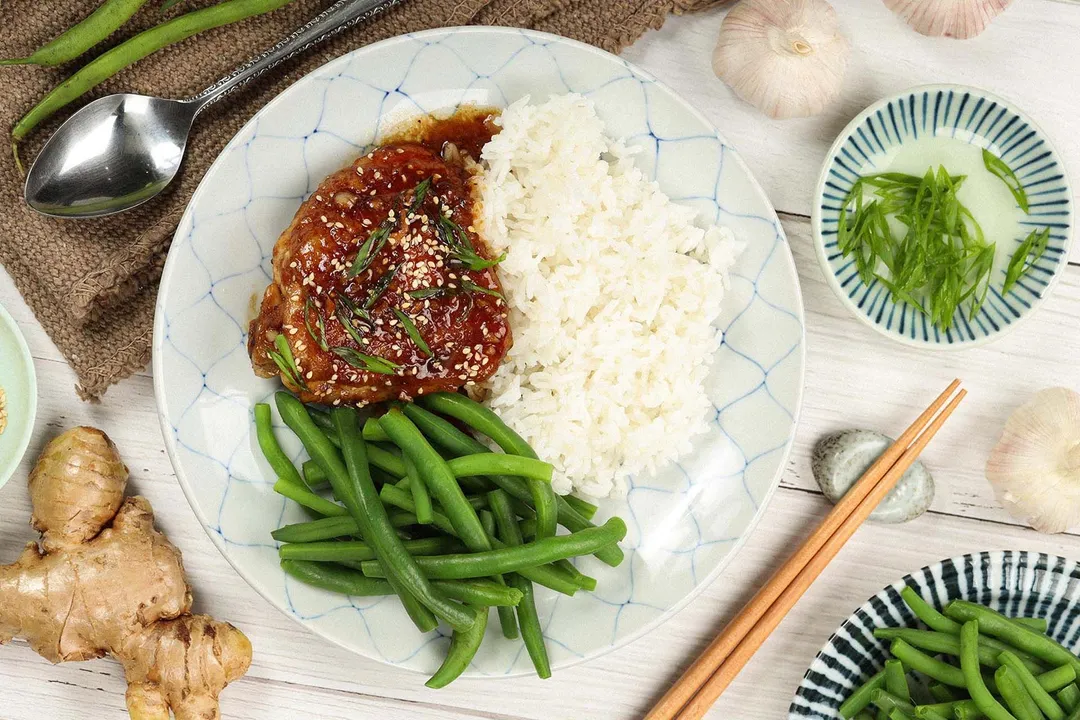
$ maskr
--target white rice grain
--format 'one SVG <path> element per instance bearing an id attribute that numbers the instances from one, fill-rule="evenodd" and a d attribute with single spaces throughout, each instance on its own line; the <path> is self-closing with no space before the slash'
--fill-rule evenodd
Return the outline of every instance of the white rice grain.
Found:
<path id="1" fill-rule="evenodd" d="M 673 203 L 633 163 L 632 150 L 608 137 L 591 101 L 577 95 L 564 95 L 534 106 L 525 98 L 506 109 L 499 118 L 502 129 L 483 149 L 484 171 L 479 180 L 483 235 L 495 251 L 508 253 L 499 271 L 509 306 L 515 343 L 497 372 L 486 384 L 486 402 L 556 468 L 555 489 L 562 494 L 576 490 L 598 498 L 625 493 L 627 476 L 652 472 L 689 451 L 692 438 L 705 430 L 711 407 L 703 384 L 722 337 L 713 324 L 720 313 L 726 276 L 741 246 L 726 227 L 697 227 L 694 210 Z"/>

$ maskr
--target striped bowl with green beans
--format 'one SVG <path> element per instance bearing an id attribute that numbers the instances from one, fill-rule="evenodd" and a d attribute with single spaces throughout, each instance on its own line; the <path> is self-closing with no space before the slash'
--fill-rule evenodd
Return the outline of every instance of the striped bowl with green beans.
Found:
<path id="1" fill-rule="evenodd" d="M 878 718 L 988 718 L 992 720 L 1072 720 L 1080 717 L 1080 586 L 1080 563 L 1060 557 L 1021 551 L 997 551 L 959 556 L 928 566 L 891 584 L 858 608 L 828 640 L 807 671 L 790 706 L 788 720 L 825 720 Z"/>

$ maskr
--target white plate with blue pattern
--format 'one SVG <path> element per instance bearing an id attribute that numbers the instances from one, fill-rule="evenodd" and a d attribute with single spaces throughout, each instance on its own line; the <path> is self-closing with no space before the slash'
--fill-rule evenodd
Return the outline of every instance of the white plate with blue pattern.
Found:
<path id="1" fill-rule="evenodd" d="M 957 85 L 920 86 L 876 102 L 854 118 L 834 142 L 821 172 L 812 210 L 814 244 L 825 278 L 839 299 L 858 319 L 890 338 L 909 345 L 937 349 L 963 349 L 996 339 L 1032 315 L 1051 290 L 1068 260 L 1073 227 L 1072 196 L 1063 161 L 1041 129 L 1011 102 L 979 89 Z M 940 331 L 912 304 L 895 301 L 880 280 L 864 284 L 850 255 L 846 257 L 837 248 L 836 228 L 841 204 L 858 177 L 890 170 L 922 175 L 930 165 L 944 164 L 951 174 L 968 174 L 959 197 L 980 220 L 989 242 L 996 242 L 996 256 L 986 302 L 973 318 L 966 303 L 957 310 L 950 329 Z M 1050 228 L 1047 251 L 1007 294 L 1002 293 L 1009 259 L 1030 231 Z M 981 149 L 988 148 L 1014 170 L 1028 197 L 1030 213 L 1024 213 L 1003 183 L 982 169 Z"/>
<path id="2" fill-rule="evenodd" d="M 996 551 L 965 555 L 945 560 L 906 576 L 885 588 L 857 609 L 828 640 L 807 671 L 789 708 L 788 720 L 841 720 L 838 707 L 851 693 L 884 667 L 890 641 L 874 638 L 873 629 L 880 627 L 917 627 L 916 618 L 899 594 L 906 585 L 915 589 L 923 599 L 940 610 L 951 601 L 960 599 L 985 605 L 1008 616 L 1045 618 L 1048 622 L 1048 635 L 1076 652 L 1080 649 L 1080 564 L 1062 557 L 1023 551 Z"/>
<path id="3" fill-rule="evenodd" d="M 614 56 L 559 37 L 514 29 L 460 28 L 403 36 L 357 50 L 314 71 L 274 99 L 237 134 L 207 173 L 180 222 L 163 275 L 157 306 L 154 342 L 155 390 L 164 437 L 177 476 L 198 518 L 230 564 L 269 601 L 313 631 L 362 655 L 423 672 L 436 669 L 448 641 L 442 634 L 419 635 L 393 598 L 350 598 L 303 586 L 281 572 L 270 530 L 305 517 L 271 490 L 275 478 L 257 450 L 251 406 L 268 398 L 280 385 L 254 376 L 245 348 L 248 323 L 269 280 L 272 247 L 300 204 L 325 176 L 350 162 L 389 125 L 417 113 L 451 110 L 460 103 L 503 106 L 527 94 L 542 101 L 552 94 L 578 92 L 592 98 L 609 131 L 642 148 L 638 161 L 671 197 L 699 209 L 704 221 L 727 224 L 747 246 L 733 273 L 721 323 L 726 332 L 709 386 L 717 415 L 709 433 L 700 437 L 692 454 L 651 478 L 633 478 L 627 498 L 603 502 L 598 520 L 617 513 L 628 521 L 627 559 L 616 569 L 582 558 L 582 568 L 599 579 L 598 591 L 567 598 L 538 589 L 537 601 L 554 669 L 591 658 L 624 644 L 656 627 L 718 575 L 750 532 L 777 485 L 789 450 L 800 405 L 804 368 L 803 312 L 794 264 L 773 208 L 735 151 L 702 116 L 649 75 Z M 510 675 L 533 671 L 520 643 L 491 635 L 468 672 L 475 675 Z M 300 446 L 290 441 L 285 449 L 299 459 Z"/>

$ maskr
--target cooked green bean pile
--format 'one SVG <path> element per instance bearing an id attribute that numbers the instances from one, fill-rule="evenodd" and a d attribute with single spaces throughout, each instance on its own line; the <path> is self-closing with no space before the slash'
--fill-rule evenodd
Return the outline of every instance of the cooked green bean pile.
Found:
<path id="1" fill-rule="evenodd" d="M 504 637 L 521 638 L 540 678 L 551 677 L 550 665 L 534 600 L 534 583 L 567 595 L 595 589 L 596 580 L 577 569 L 569 559 L 592 554 L 611 567 L 624 559 L 618 544 L 626 534 L 626 524 L 616 516 L 598 527 L 590 521 L 597 507 L 579 498 L 557 496 L 551 489 L 552 465 L 539 459 L 529 445 L 487 408 L 460 395 L 445 393 L 424 397 L 419 404 L 393 405 L 380 418 L 368 417 L 361 427 L 359 412 L 352 408 L 323 409 L 306 406 L 292 395 L 281 391 L 275 397 L 280 418 L 297 435 L 311 459 L 296 467 L 279 445 L 273 429 L 270 405 L 256 404 L 254 413 L 259 447 L 276 476 L 275 491 L 302 506 L 314 519 L 280 528 L 271 534 L 278 543 L 282 569 L 297 580 L 326 590 L 356 596 L 397 595 L 411 620 L 423 632 L 431 632 L 441 620 L 454 629 L 448 655 L 426 685 L 436 689 L 451 683 L 468 667 L 484 639 L 490 607 L 496 608 Z M 494 441 L 504 452 L 496 453 L 450 420 Z M 567 534 L 555 534 L 557 524 L 571 531 Z"/>
<path id="2" fill-rule="evenodd" d="M 958 600 L 947 605 L 943 614 L 931 606 L 910 586 L 899 593 L 919 620 L 930 629 L 896 628 L 877 628 L 874 637 L 890 641 L 892 656 L 883 669 L 851 694 L 840 708 L 841 717 L 850 720 L 1080 720 L 1080 688 L 1076 683 L 1080 669 L 1080 658 L 1046 635 L 1047 621 L 1034 618 L 1010 618 L 982 605 Z M 924 685 L 929 695 L 924 703 L 915 696 Z M 913 675 L 924 680 L 911 688 L 907 679 Z"/>

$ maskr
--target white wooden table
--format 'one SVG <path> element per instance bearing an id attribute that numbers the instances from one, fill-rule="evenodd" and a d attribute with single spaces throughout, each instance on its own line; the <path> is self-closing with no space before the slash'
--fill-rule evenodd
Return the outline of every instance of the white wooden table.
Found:
<path id="1" fill-rule="evenodd" d="M 188 507 L 163 449 L 148 371 L 112 388 L 100 404 L 82 404 L 73 392 L 74 377 L 1 270 L 0 301 L 19 320 L 34 354 L 40 389 L 39 415 L 31 449 L 21 471 L 0 493 L 0 559 L 10 562 L 33 535 L 28 526 L 30 508 L 23 478 L 47 438 L 77 423 L 97 425 L 112 435 L 133 473 L 132 490 L 151 499 L 160 527 L 182 551 L 199 610 L 233 622 L 249 635 L 256 651 L 249 675 L 226 690 L 222 706 L 226 719 L 311 718 L 607 720 L 638 717 L 827 510 L 808 470 L 814 441 L 829 430 L 860 426 L 896 433 L 953 377 L 963 377 L 971 395 L 924 456 L 939 485 L 932 512 L 907 526 L 865 526 L 853 539 L 714 708 L 710 718 L 744 720 L 781 718 L 810 659 L 839 622 L 868 596 L 906 572 L 948 556 L 984 549 L 1027 549 L 1080 557 L 1080 539 L 1074 534 L 1044 536 L 1019 526 L 998 507 L 983 475 L 984 462 L 1009 412 L 1040 388 L 1056 385 L 1080 388 L 1080 246 L 1053 295 L 1037 315 L 1013 334 L 983 349 L 936 355 L 907 349 L 878 336 L 850 316 L 825 285 L 809 242 L 810 196 L 827 147 L 852 115 L 882 95 L 919 83 L 952 81 L 982 86 L 1017 101 L 1055 138 L 1080 188 L 1080 145 L 1073 138 L 1080 125 L 1080 7 L 1043 0 L 1019 0 L 978 39 L 962 42 L 922 38 L 901 25 L 877 0 L 833 0 L 854 46 L 843 97 L 826 115 L 804 121 L 772 122 L 737 101 L 711 73 L 709 59 L 723 10 L 675 18 L 628 49 L 624 56 L 652 71 L 712 118 L 745 157 L 781 214 L 798 267 L 806 306 L 808 361 L 804 404 L 795 447 L 778 490 L 757 530 L 724 575 L 675 617 L 647 636 L 607 656 L 557 674 L 553 679 L 462 680 L 443 691 L 426 690 L 419 676 L 349 654 L 301 628 L 252 591 L 220 556 Z M 109 660 L 51 666 L 18 641 L 0 650 L 0 719 L 124 718 L 124 682 L 118 666 Z"/>

